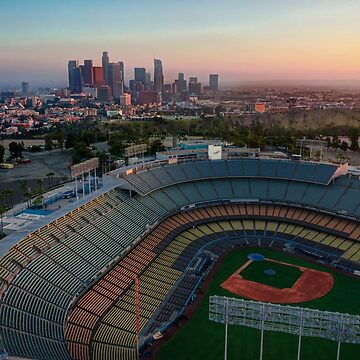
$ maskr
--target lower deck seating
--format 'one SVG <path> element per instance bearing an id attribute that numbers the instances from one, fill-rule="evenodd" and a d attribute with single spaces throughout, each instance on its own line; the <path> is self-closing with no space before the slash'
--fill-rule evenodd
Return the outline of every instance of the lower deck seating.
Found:
<path id="1" fill-rule="evenodd" d="M 75 360 L 81 352 L 81 359 L 111 359 L 116 353 L 120 358 L 135 359 L 136 329 L 135 276 L 139 277 L 140 289 L 140 326 L 141 336 L 145 337 L 159 329 L 173 318 L 184 305 L 198 279 L 195 275 L 188 274 L 186 270 L 200 250 L 207 248 L 218 255 L 235 246 L 267 246 L 281 249 L 285 246 L 296 249 L 306 249 L 317 255 L 336 262 L 340 259 L 357 259 L 360 246 L 343 231 L 355 230 L 349 222 L 335 219 L 327 215 L 321 215 L 311 211 L 283 206 L 253 204 L 241 205 L 233 204 L 229 205 L 206 207 L 180 213 L 165 220 L 118 264 L 111 270 L 79 301 L 69 317 L 66 333 L 70 353 Z M 92 336 L 84 336 L 80 341 L 78 333 L 91 332 Z"/>

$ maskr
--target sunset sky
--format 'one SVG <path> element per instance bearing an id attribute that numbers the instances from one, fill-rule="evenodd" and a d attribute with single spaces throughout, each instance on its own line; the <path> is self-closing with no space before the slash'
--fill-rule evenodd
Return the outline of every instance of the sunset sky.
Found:
<path id="1" fill-rule="evenodd" d="M 166 81 L 171 83 L 178 72 L 184 72 L 187 76 L 197 76 L 204 81 L 209 73 L 219 73 L 223 83 L 257 80 L 360 80 L 360 0 L 250 0 L 184 0 L 180 1 L 152 0 L 123 1 L 119 0 L 63 0 L 59 1 L 39 0 L 5 0 L 0 3 L 1 18 L 0 27 L 0 86 L 15 84 L 22 81 L 29 81 L 35 85 L 64 86 L 67 81 L 66 65 L 69 59 L 91 59 L 100 66 L 102 51 L 108 50 L 111 61 L 125 61 L 127 81 L 132 76 L 133 66 L 143 66 L 152 71 L 152 58 L 157 57 L 163 60 Z"/>

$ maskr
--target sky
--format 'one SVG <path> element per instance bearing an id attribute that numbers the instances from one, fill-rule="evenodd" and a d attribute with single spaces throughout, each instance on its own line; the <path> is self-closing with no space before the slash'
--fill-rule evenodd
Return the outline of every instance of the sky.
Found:
<path id="1" fill-rule="evenodd" d="M 280 80 L 285 81 L 300 80 L 306 82 L 326 81 L 349 82 L 360 80 L 360 0 L 190 0 L 138 0 L 134 1 L 110 0 L 0 0 L 0 86 L 15 85 L 28 80 L 32 85 L 63 86 L 67 85 L 67 60 L 72 59 L 93 59 L 96 65 L 101 65 L 102 51 L 108 51 L 111 62 L 121 61 L 125 63 L 127 80 L 133 77 L 133 67 L 144 67 L 153 72 L 153 57 L 162 58 L 166 82 L 172 82 L 179 72 L 184 72 L 186 77 L 197 76 L 205 84 L 209 73 L 220 73 L 221 84 L 234 84 L 239 82 Z"/>

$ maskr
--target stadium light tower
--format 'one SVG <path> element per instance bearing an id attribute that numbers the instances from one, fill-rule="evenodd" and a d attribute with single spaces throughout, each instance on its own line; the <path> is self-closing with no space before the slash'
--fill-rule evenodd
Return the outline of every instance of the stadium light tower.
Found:
<path id="1" fill-rule="evenodd" d="M 297 359 L 300 360 L 301 348 L 301 341 L 303 336 L 320 337 L 338 342 L 337 351 L 337 360 L 340 360 L 340 350 L 342 342 L 356 344 L 360 344 L 360 316 L 342 313 L 330 312 L 304 308 L 267 303 L 243 300 L 217 296 L 211 296 L 209 303 L 209 320 L 225 324 L 225 344 L 224 359 L 227 360 L 227 328 L 228 324 L 249 327 L 261 330 L 260 356 L 260 360 L 262 360 L 263 354 L 263 336 L 265 330 L 281 332 L 298 335 L 298 342 Z"/>

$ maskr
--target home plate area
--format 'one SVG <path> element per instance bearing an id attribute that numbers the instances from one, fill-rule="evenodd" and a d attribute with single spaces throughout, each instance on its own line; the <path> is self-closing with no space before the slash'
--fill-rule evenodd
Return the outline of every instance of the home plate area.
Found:
<path id="1" fill-rule="evenodd" d="M 333 275 L 329 273 L 266 258 L 260 254 L 249 254 L 248 261 L 221 284 L 222 288 L 236 295 L 254 300 L 281 304 L 300 303 L 318 299 L 330 292 L 334 285 Z"/>

